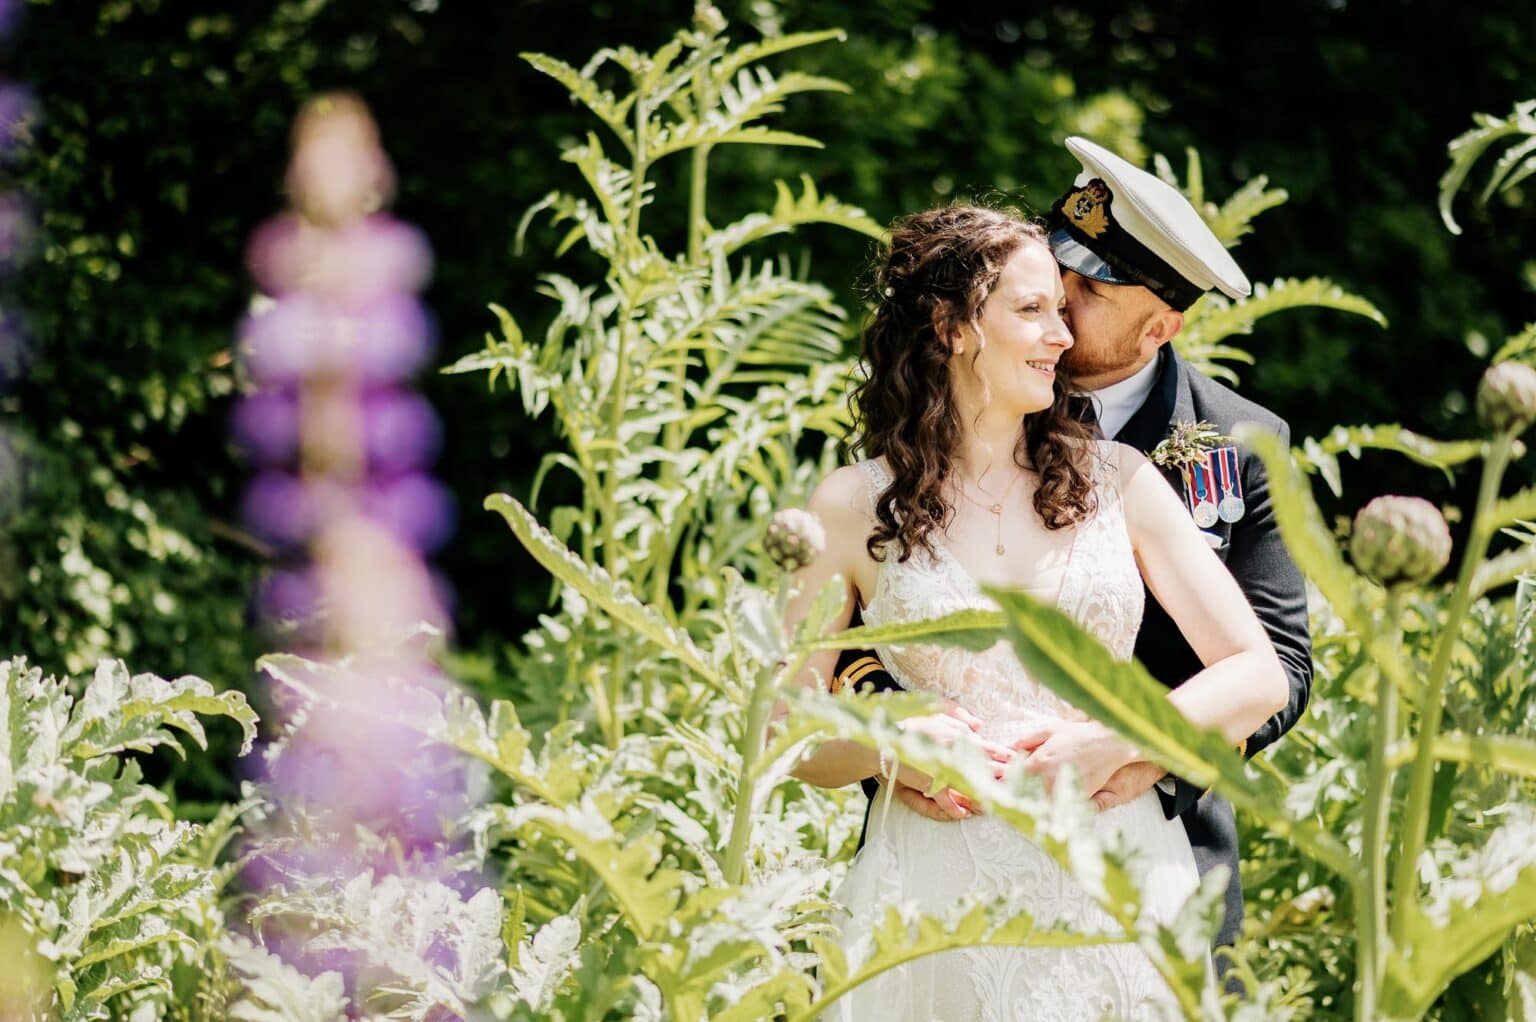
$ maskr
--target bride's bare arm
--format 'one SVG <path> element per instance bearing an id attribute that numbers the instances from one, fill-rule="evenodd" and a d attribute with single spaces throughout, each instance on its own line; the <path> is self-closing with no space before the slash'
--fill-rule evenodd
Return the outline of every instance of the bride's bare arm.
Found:
<path id="1" fill-rule="evenodd" d="M 842 576 L 844 603 L 831 624 L 832 632 L 845 630 L 851 622 L 856 592 L 854 554 L 863 552 L 854 546 L 868 530 L 866 519 L 857 506 L 864 487 L 857 468 L 847 467 L 835 471 L 820 483 L 810 498 L 807 509 L 817 516 L 826 532 L 826 546 L 822 554 L 795 575 L 796 591 L 786 610 L 785 627 L 791 631 L 798 626 L 823 586 L 834 576 Z M 791 771 L 792 775 L 822 787 L 840 787 L 879 773 L 878 752 L 845 739 L 824 741 Z M 835 668 L 838 652 L 829 650 L 813 654 L 791 684 L 826 689 Z M 780 720 L 788 710 L 781 699 L 774 708 L 772 720 Z"/>
<path id="2" fill-rule="evenodd" d="M 1205 542 L 1180 499 L 1154 465 L 1135 449 L 1119 446 L 1126 520 L 1137 560 L 1146 583 L 1206 668 L 1170 692 L 1169 699 L 1198 727 L 1219 729 L 1234 745 L 1244 740 L 1286 705 L 1289 692 L 1286 677 L 1269 638 L 1232 576 Z"/>
<path id="3" fill-rule="evenodd" d="M 813 492 L 807 508 L 818 517 L 826 533 L 826 546 L 822 555 L 795 575 L 796 593 L 786 611 L 785 625 L 792 630 L 804 618 L 820 589 L 834 576 L 842 576 L 845 602 L 832 622 L 831 632 L 846 630 L 852 619 L 860 560 L 869 557 L 864 544 L 872 526 L 866 511 L 866 486 L 861 470 L 847 466 L 829 475 Z M 863 745 L 843 739 L 830 739 L 821 743 L 790 772 L 793 776 L 822 787 L 837 788 L 877 775 L 880 771 L 879 753 Z M 802 686 L 826 688 L 836 666 L 837 650 L 814 653 L 791 683 Z M 931 781 L 926 775 L 903 765 L 896 776 L 899 782 L 926 789 Z M 772 720 L 781 719 L 788 710 L 782 699 L 774 708 Z M 937 721 L 934 727 L 948 727 L 948 722 Z M 957 730 L 966 726 L 955 720 Z"/>

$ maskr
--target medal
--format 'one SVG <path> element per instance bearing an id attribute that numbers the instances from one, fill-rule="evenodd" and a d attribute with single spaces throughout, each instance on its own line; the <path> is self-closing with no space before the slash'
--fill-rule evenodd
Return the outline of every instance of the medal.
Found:
<path id="1" fill-rule="evenodd" d="M 1220 498 L 1217 507 L 1220 520 L 1231 524 L 1239 520 L 1246 513 L 1246 506 L 1241 494 L 1241 487 L 1238 477 L 1237 452 L 1235 447 L 1219 448 L 1215 453 L 1217 467 L 1220 478 L 1218 484 L 1224 495 Z"/>
<path id="2" fill-rule="evenodd" d="M 1219 519 L 1219 512 L 1207 486 L 1207 464 L 1196 463 L 1191 465 L 1189 470 L 1191 475 L 1195 500 L 1193 510 L 1193 518 L 1197 526 L 1202 529 L 1211 528 Z"/>

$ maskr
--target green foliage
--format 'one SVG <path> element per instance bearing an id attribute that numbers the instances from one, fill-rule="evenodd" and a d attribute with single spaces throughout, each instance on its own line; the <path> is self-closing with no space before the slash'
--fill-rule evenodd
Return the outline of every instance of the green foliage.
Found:
<path id="1" fill-rule="evenodd" d="M 256 718 L 239 693 L 216 694 L 207 682 L 187 676 L 170 682 L 151 675 L 130 676 L 122 662 L 102 662 L 77 699 L 66 682 L 16 659 L 0 661 L 0 886 L 4 919 L 32 941 L 37 967 L 51 974 L 50 989 L 33 1008 L 63 1019 L 103 1019 L 145 1010 L 167 1018 L 178 1005 L 191 1009 L 216 993 L 214 945 L 221 929 L 215 900 L 226 876 L 209 860 L 226 839 L 235 814 L 227 814 L 207 829 L 173 819 L 165 795 L 144 783 L 137 761 L 123 755 L 166 746 L 181 750 L 178 731 L 207 747 L 200 715 L 230 717 L 244 729 L 248 748 Z"/>
<path id="2" fill-rule="evenodd" d="M 1496 191 L 1510 192 L 1536 171 L 1536 99 L 1529 99 L 1515 104 L 1509 116 L 1502 118 L 1480 113 L 1473 116 L 1475 127 L 1454 139 L 1449 146 L 1451 162 L 1440 182 L 1440 211 L 1446 227 L 1454 235 L 1462 232 L 1451 213 L 1452 203 L 1481 157 L 1498 146 L 1509 145 L 1496 162 L 1477 201 L 1485 204 Z"/>
<path id="3" fill-rule="evenodd" d="M 597 642 L 607 619 L 624 624 L 674 652 L 687 669 L 721 682 L 677 625 L 719 594 L 720 569 L 741 560 L 739 511 L 743 494 L 758 488 L 771 504 L 807 485 L 796 447 L 820 435 L 823 447 L 845 427 L 849 363 L 841 358 L 845 316 L 828 289 L 792 274 L 787 261 L 739 256 L 744 246 L 815 222 L 880 234 L 864 213 L 821 193 L 806 179 L 798 196 L 781 181 L 774 205 L 715 230 L 706 213 L 712 147 L 730 142 L 818 144 L 761 126 L 791 94 L 843 88 L 826 77 L 795 73 L 775 76 L 757 61 L 839 36 L 834 32 L 804 33 L 732 49 L 714 28 L 682 32 L 654 54 L 604 49 L 580 71 L 551 58 L 530 54 L 529 63 L 562 83 L 616 135 L 627 163 L 615 163 L 595 133 L 565 152 L 591 191 L 590 200 L 555 191 L 534 207 L 569 227 L 559 249 L 581 242 L 608 265 L 600 287 L 584 287 L 563 275 L 545 274 L 545 293 L 561 303 L 541 345 L 530 344 L 512 317 L 497 308 L 501 337 L 488 337 L 486 351 L 459 361 L 448 372 L 484 371 L 514 381 L 529 415 L 553 411 L 556 431 L 571 449 L 545 455 L 533 490 L 556 468 L 574 474 L 583 503 L 553 508 L 548 533 L 506 496 L 492 498 L 531 553 L 568 585 L 586 562 L 601 566 L 602 617 L 583 614 L 568 642 Z M 642 209 L 670 154 L 692 154 L 683 176 L 691 195 L 685 252 L 667 257 L 643 228 Z M 600 682 L 590 671 L 594 706 L 611 745 L 623 734 L 627 658 L 617 651 Z M 617 96 L 598 81 L 615 64 L 627 90 Z M 571 539 L 581 560 L 549 552 Z M 686 594 L 682 608 L 673 605 L 673 586 Z"/>

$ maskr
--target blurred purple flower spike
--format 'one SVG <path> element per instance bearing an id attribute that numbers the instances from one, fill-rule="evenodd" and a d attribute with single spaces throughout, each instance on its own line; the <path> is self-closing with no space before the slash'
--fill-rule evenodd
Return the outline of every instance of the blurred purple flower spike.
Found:
<path id="1" fill-rule="evenodd" d="M 284 569 L 272 573 L 262 585 L 258 599 L 258 610 L 267 618 L 274 621 L 299 622 L 313 617 L 320 609 L 321 591 L 318 581 L 311 570 Z"/>
<path id="2" fill-rule="evenodd" d="M 370 485 L 365 507 L 366 513 L 387 529 L 401 542 L 422 553 L 430 553 L 438 549 L 451 535 L 455 516 L 455 507 L 450 493 L 441 485 L 426 475 L 413 473 Z"/>
<path id="3" fill-rule="evenodd" d="M 429 466 L 439 454 L 442 437 L 441 425 L 430 403 L 418 395 L 388 389 L 365 398 L 363 409 L 365 438 L 370 473 L 389 476 Z"/>
<path id="4" fill-rule="evenodd" d="M 336 229 L 321 229 L 292 213 L 272 218 L 255 232 L 247 251 L 247 266 L 264 293 L 277 297 L 301 290 L 324 296 L 352 309 L 387 295 L 420 291 L 431 272 L 431 251 L 421 231 L 379 212 L 348 226 Z"/>
<path id="5" fill-rule="evenodd" d="M 18 384 L 24 374 L 32 356 L 33 337 L 29 324 L 19 313 L 2 312 L 0 316 L 0 393 L 5 393 Z"/>
<path id="6" fill-rule="evenodd" d="M 297 399 L 284 391 L 272 389 L 258 392 L 237 403 L 232 416 L 232 431 L 239 446 L 256 464 L 275 467 L 290 463 L 298 451 L 299 429 Z"/>
<path id="7" fill-rule="evenodd" d="M 414 296 L 407 294 L 386 294 L 372 300 L 359 314 L 355 370 L 362 378 L 375 383 L 391 383 L 405 380 L 414 375 L 429 359 L 433 346 L 433 328 L 424 306 Z"/>
<path id="8" fill-rule="evenodd" d="M 0 79 L 0 161 L 8 160 L 18 148 L 30 138 L 37 115 L 37 105 L 31 91 L 16 83 Z"/>
<path id="9" fill-rule="evenodd" d="M 313 353 L 320 344 L 328 322 L 321 309 L 321 303 L 311 296 L 300 293 L 287 296 L 247 316 L 240 329 L 240 340 L 249 370 L 257 381 L 268 386 L 295 383 L 312 368 Z"/>
<path id="10" fill-rule="evenodd" d="M 261 473 L 251 484 L 244 497 L 243 515 L 246 522 L 266 539 L 282 546 L 301 545 L 310 535 L 314 527 L 311 495 L 302 480 L 286 472 L 269 470 Z"/>

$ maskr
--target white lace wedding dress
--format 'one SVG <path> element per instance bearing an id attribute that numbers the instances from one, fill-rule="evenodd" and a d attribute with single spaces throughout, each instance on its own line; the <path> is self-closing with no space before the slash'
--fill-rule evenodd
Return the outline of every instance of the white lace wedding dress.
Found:
<path id="1" fill-rule="evenodd" d="M 982 948 L 950 950 L 911 961 L 875 978 L 834 1003 L 826 1019 L 856 1022 L 1094 1022 L 1103 1018 L 1136 1020 L 1167 1017 L 1171 994 L 1144 954 L 1131 943 L 1075 948 Z M 1113 930 L 1114 922 L 1049 856 L 997 817 L 987 814 L 956 822 L 930 821 L 881 793 L 871 815 L 867 839 L 835 897 L 847 910 L 841 942 L 852 966 L 868 952 L 868 933 L 890 904 L 908 902 L 928 914 L 944 914 L 966 895 L 1016 893 L 1038 922 L 1087 931 Z M 1145 597 L 1124 521 L 1114 445 L 1100 440 L 1093 463 L 1099 510 L 1075 530 L 1057 605 L 1105 643 L 1119 658 L 1131 658 Z M 1068 717 L 1070 707 L 1031 679 L 1006 641 L 982 653 L 921 643 L 877 649 L 895 679 L 908 690 L 930 690 L 957 701 L 985 721 L 981 736 L 1006 744 L 1043 717 Z M 1154 918 L 1169 919 L 1199 882 L 1195 862 L 1182 822 L 1166 820 L 1155 790 L 1095 818 L 1102 834 L 1118 834 L 1136 854 L 1128 867 L 1140 877 Z M 933 557 L 919 549 L 903 564 L 892 557 L 883 562 L 863 617 L 870 626 L 925 619 L 968 607 L 994 607 L 966 570 L 940 542 Z M 879 462 L 864 461 L 871 501 L 890 484 L 891 476 Z"/>

